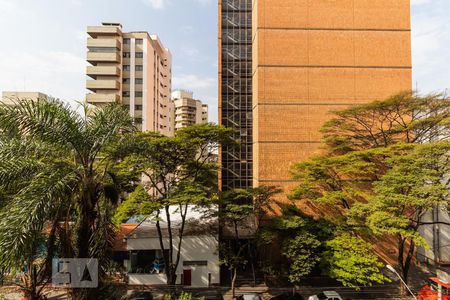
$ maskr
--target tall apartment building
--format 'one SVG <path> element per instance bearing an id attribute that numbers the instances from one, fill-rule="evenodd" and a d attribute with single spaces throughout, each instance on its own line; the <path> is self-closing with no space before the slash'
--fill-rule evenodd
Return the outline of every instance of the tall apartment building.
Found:
<path id="1" fill-rule="evenodd" d="M 202 104 L 202 115 L 201 120 L 202 118 L 202 123 L 204 124 L 209 122 L 209 108 L 207 104 Z"/>
<path id="2" fill-rule="evenodd" d="M 138 128 L 144 131 L 154 131 L 170 136 L 174 133 L 172 116 L 173 110 L 171 99 L 171 72 L 172 60 L 170 51 L 165 47 L 156 35 L 150 35 L 146 32 L 123 32 L 120 23 L 102 23 L 102 26 L 87 26 L 88 37 L 87 42 L 87 61 L 91 64 L 87 68 L 86 73 L 89 78 L 86 83 L 86 87 L 90 91 L 85 98 L 88 103 L 99 106 L 112 102 L 120 102 L 127 106 Z"/>
<path id="3" fill-rule="evenodd" d="M 319 128 L 330 116 L 330 111 L 342 109 L 354 105 L 384 98 L 412 87 L 411 55 L 410 0 L 341 0 L 337 1 L 321 0 L 219 0 L 219 83 L 219 118 L 221 124 L 238 129 L 244 144 L 237 152 L 224 148 L 221 155 L 222 169 L 221 184 L 223 189 L 235 187 L 237 182 L 246 182 L 251 179 L 253 186 L 268 185 L 281 186 L 287 194 L 295 185 L 290 173 L 291 166 L 296 162 L 303 161 L 320 152 L 322 144 Z"/>
<path id="4" fill-rule="evenodd" d="M 192 125 L 197 124 L 204 124 L 208 123 L 208 105 L 202 103 L 202 101 L 194 99 L 193 92 L 188 91 L 184 90 L 177 90 L 172 93 L 172 100 L 174 108 L 174 127 L 175 131 L 182 128 Z"/>

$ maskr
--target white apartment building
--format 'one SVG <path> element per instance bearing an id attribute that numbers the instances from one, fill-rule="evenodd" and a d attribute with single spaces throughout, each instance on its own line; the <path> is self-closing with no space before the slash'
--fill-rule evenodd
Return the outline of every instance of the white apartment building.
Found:
<path id="1" fill-rule="evenodd" d="M 174 107 L 174 125 L 175 131 L 188 126 L 196 124 L 204 124 L 208 123 L 208 105 L 204 104 L 200 100 L 194 99 L 193 92 L 188 91 L 184 90 L 177 90 L 172 93 L 172 100 Z"/>

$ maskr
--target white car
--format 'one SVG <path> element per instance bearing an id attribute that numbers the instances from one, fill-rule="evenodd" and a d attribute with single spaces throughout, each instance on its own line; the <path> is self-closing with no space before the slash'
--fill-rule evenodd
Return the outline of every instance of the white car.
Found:
<path id="1" fill-rule="evenodd" d="M 244 294 L 243 297 L 244 300 L 259 300 L 261 299 L 260 295 L 255 293 L 256 294 Z"/>
<path id="2" fill-rule="evenodd" d="M 307 299 L 310 300 L 343 300 L 343 299 L 337 292 L 333 291 L 325 291 L 315 295 L 311 296 Z"/>

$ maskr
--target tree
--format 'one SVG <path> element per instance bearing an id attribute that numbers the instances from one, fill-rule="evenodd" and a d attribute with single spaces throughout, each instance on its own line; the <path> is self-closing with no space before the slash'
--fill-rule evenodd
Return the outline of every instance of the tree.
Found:
<path id="1" fill-rule="evenodd" d="M 397 259 L 403 280 L 408 283 L 408 276 L 413 257 L 417 246 L 429 247 L 418 230 L 424 225 L 435 224 L 435 222 L 423 222 L 422 218 L 426 212 L 436 206 L 447 207 L 449 192 L 448 186 L 449 182 L 448 177 L 450 169 L 450 142 L 445 142 L 415 145 L 407 155 L 389 157 L 387 162 L 390 167 L 389 171 L 378 181 L 374 182 L 373 195 L 369 198 L 367 203 L 360 203 L 351 210 L 349 214 L 359 221 L 363 220 L 368 228 L 376 235 L 380 236 L 387 235 L 394 236 L 397 240 Z"/>
<path id="2" fill-rule="evenodd" d="M 133 197 L 124 202 L 119 209 L 121 216 L 115 215 L 122 220 L 136 213 L 148 217 L 151 209 L 156 213 L 155 218 L 159 241 L 166 268 L 167 284 L 176 285 L 176 270 L 179 264 L 188 210 L 188 206 L 194 204 L 199 206 L 211 203 L 217 192 L 217 165 L 213 160 L 214 154 L 218 149 L 219 145 L 233 145 L 236 141 L 231 138 L 232 130 L 210 124 L 191 126 L 178 131 L 174 137 L 169 137 L 154 133 L 143 133 L 125 137 L 118 143 L 113 158 L 113 163 L 118 162 L 121 169 L 134 172 L 136 178 L 143 173 L 143 181 L 142 186 L 150 196 L 138 201 Z M 168 246 L 164 245 L 161 223 L 161 214 L 163 214 L 167 223 Z M 176 213 L 182 221 L 178 224 L 174 225 L 172 221 L 174 217 L 170 212 L 170 206 L 178 206 Z M 133 200 L 137 205 L 132 205 Z M 123 213 L 128 211 L 129 215 Z M 142 207 L 146 208 L 143 212 Z"/>
<path id="3" fill-rule="evenodd" d="M 116 211 L 113 219 L 115 224 L 118 226 L 128 220 L 133 216 L 140 217 L 150 215 L 159 209 L 158 205 L 156 205 L 152 198 L 142 185 L 138 185 L 134 191 L 119 205 Z"/>
<path id="4" fill-rule="evenodd" d="M 331 238 L 333 234 L 329 223 L 322 220 L 315 220 L 301 212 L 294 204 L 280 206 L 283 214 L 272 218 L 263 226 L 259 235 L 259 241 L 261 244 L 261 248 L 267 247 L 272 244 L 281 244 L 281 253 L 284 260 L 266 262 L 272 270 L 275 266 L 278 271 L 276 275 L 279 277 L 287 277 L 290 283 L 294 284 L 298 284 L 315 269 L 321 257 L 325 242 Z"/>
<path id="5" fill-rule="evenodd" d="M 360 238 L 346 233 L 342 233 L 326 243 L 327 250 L 325 251 L 323 260 L 324 268 L 329 276 L 336 279 L 345 286 L 352 287 L 357 289 L 361 286 L 371 286 L 375 283 L 382 283 L 390 281 L 384 276 L 380 270 L 384 265 L 373 252 L 372 245 Z"/>
<path id="6" fill-rule="evenodd" d="M 223 231 L 226 231 L 227 239 L 223 239 L 219 245 L 219 252 L 222 265 L 227 266 L 231 274 L 231 287 L 233 299 L 235 297 L 235 290 L 238 268 L 248 263 L 245 251 L 249 246 L 249 239 L 243 239 L 244 235 L 248 237 L 256 234 L 256 224 L 254 224 L 254 220 L 253 195 L 251 190 L 239 189 L 223 192 L 220 199 L 219 218 Z"/>
<path id="7" fill-rule="evenodd" d="M 330 153 L 341 154 L 353 151 L 382 147 L 386 147 L 395 143 L 417 143 L 429 141 L 445 140 L 449 138 L 450 99 L 447 99 L 445 95 L 433 94 L 422 96 L 409 92 L 405 92 L 393 96 L 385 100 L 354 106 L 344 110 L 334 112 L 335 117 L 323 125 L 324 141 L 328 145 Z"/>
<path id="8" fill-rule="evenodd" d="M 276 186 L 258 186 L 260 187 L 251 188 L 250 190 L 252 194 L 253 200 L 253 204 L 255 216 L 255 222 L 258 227 L 260 226 L 263 220 L 269 212 L 273 212 L 273 208 L 272 208 L 274 197 L 282 192 L 282 189 Z"/>
<path id="9" fill-rule="evenodd" d="M 117 183 L 107 164 L 101 159 L 107 155 L 104 151 L 123 134 L 134 131 L 134 126 L 126 110 L 118 104 L 112 104 L 89 112 L 85 106 L 85 115 L 80 114 L 58 100 L 44 100 L 40 99 L 36 101 L 26 100 L 19 101 L 12 106 L 0 104 L 0 187 L 7 192 L 6 202 L 0 212 L 0 265 L 8 269 L 17 269 L 23 265 L 23 261 L 27 261 L 29 267 L 36 266 L 33 262 L 36 249 L 37 237 L 45 231 L 46 239 L 46 247 L 45 259 L 40 272 L 41 283 L 47 283 L 52 259 L 57 253 L 60 257 L 86 258 L 91 257 L 99 258 L 100 270 L 101 275 L 114 234 L 110 218 L 114 205 L 118 198 Z M 71 291 L 73 299 L 92 299 L 97 290 L 76 289 Z M 36 300 L 40 297 L 39 292 L 33 292 L 29 297 Z"/>
<path id="10" fill-rule="evenodd" d="M 328 150 L 325 154 L 294 166 L 294 177 L 300 182 L 291 195 L 291 199 L 314 203 L 320 214 L 346 232 L 350 232 L 353 236 L 365 239 L 370 236 L 381 238 L 387 235 L 396 236 L 398 243 L 398 265 L 406 280 L 416 245 L 424 243 L 417 230 L 421 223 L 420 219 L 424 213 L 435 205 L 443 205 L 442 201 L 445 189 L 442 183 L 448 172 L 445 168 L 447 144 L 439 141 L 448 139 L 450 112 L 448 99 L 440 95 L 430 95 L 422 97 L 411 93 L 403 93 L 382 101 L 377 101 L 336 112 L 334 118 L 323 126 L 324 139 Z M 419 143 L 429 142 L 428 147 Z"/>
<path id="11" fill-rule="evenodd" d="M 334 212 L 342 213 L 351 208 L 354 203 L 365 200 L 366 194 L 363 192 L 371 187 L 366 184 L 376 180 L 388 169 L 384 164 L 386 153 L 375 150 L 363 150 L 348 153 L 337 156 L 331 156 L 327 155 L 315 157 L 308 161 L 296 164 L 293 169 L 294 177 L 299 183 L 289 197 L 293 200 L 309 200 L 319 204 L 328 205 Z"/>
<path id="12" fill-rule="evenodd" d="M 284 242 L 283 249 L 283 254 L 288 258 L 290 265 L 289 279 L 291 283 L 299 284 L 305 276 L 309 275 L 320 259 L 317 252 L 321 244 L 321 242 L 317 240 L 316 236 L 306 231 L 299 231 L 294 238 Z"/>
<path id="13" fill-rule="evenodd" d="M 426 144 L 394 144 L 388 147 L 351 152 L 340 156 L 316 158 L 309 162 L 297 165 L 300 183 L 292 195 L 295 198 L 314 202 L 321 206 L 329 208 L 325 218 L 346 231 L 352 232 L 356 236 L 362 237 L 375 236 L 380 238 L 386 235 L 395 236 L 398 241 L 397 248 L 397 261 L 406 282 L 416 245 L 427 246 L 419 233 L 420 226 L 424 224 L 420 221 L 425 213 L 435 206 L 447 206 L 448 184 L 445 180 L 448 169 L 448 154 L 450 147 L 448 142 Z"/>

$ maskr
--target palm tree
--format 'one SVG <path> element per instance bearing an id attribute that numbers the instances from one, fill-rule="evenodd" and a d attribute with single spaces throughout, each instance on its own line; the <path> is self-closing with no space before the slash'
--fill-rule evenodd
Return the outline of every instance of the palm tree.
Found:
<path id="1" fill-rule="evenodd" d="M 36 101 L 27 100 L 17 101 L 13 106 L 0 103 L 0 268 L 19 269 L 25 264 L 24 281 L 24 291 L 30 299 L 40 299 L 43 288 L 50 278 L 51 260 L 54 256 L 72 258 L 99 258 L 99 267 L 104 266 L 107 258 L 106 251 L 111 248 L 114 230 L 111 220 L 112 211 L 119 195 L 118 183 L 106 159 L 108 151 L 123 134 L 135 131 L 132 121 L 125 109 L 118 104 L 110 104 L 100 109 L 90 110 L 84 105 L 84 114 L 79 113 L 60 101 L 40 99 Z M 92 299 L 97 290 L 71 290 L 72 299 Z"/>

